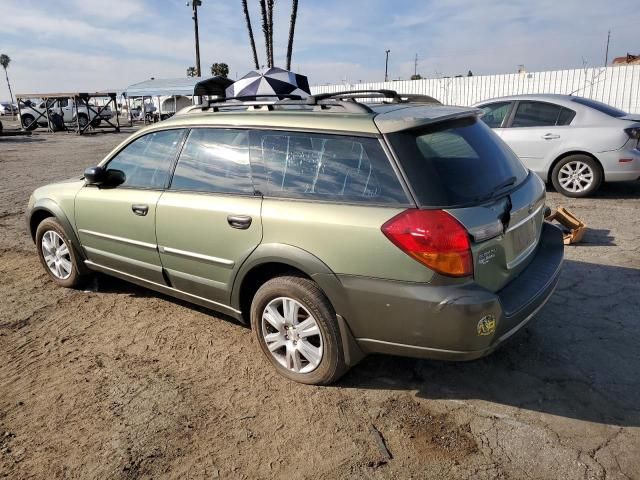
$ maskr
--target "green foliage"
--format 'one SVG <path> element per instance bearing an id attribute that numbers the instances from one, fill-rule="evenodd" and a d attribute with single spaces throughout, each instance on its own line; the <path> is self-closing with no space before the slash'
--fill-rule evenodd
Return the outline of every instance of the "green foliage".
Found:
<path id="1" fill-rule="evenodd" d="M 224 63 L 217 63 L 217 62 L 212 64 L 210 69 L 212 77 L 213 76 L 218 76 L 223 78 L 227 78 L 229 73 L 229 68 L 228 64 Z"/>

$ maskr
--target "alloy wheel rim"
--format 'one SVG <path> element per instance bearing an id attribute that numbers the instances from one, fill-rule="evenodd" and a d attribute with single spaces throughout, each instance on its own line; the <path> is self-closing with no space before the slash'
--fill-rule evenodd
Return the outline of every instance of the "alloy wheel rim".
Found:
<path id="1" fill-rule="evenodd" d="M 560 185 L 566 190 L 575 193 L 583 192 L 589 189 L 593 183 L 594 179 L 594 171 L 589 165 L 581 161 L 571 161 L 561 167 L 558 177 Z"/>
<path id="2" fill-rule="evenodd" d="M 310 373 L 318 367 L 323 357 L 323 339 L 317 322 L 305 306 L 296 300 L 288 297 L 278 297 L 268 303 L 263 312 L 261 322 L 262 336 L 271 355 L 285 368 L 294 373 Z"/>
<path id="3" fill-rule="evenodd" d="M 44 233 L 41 242 L 43 256 L 46 264 L 49 270 L 54 277 L 61 280 L 65 280 L 70 277 L 73 268 L 69 249 L 63 238 L 56 231 L 50 230 Z"/>

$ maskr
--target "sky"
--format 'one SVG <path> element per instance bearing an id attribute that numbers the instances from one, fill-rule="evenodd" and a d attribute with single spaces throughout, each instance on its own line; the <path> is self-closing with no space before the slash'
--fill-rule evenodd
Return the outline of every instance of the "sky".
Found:
<path id="1" fill-rule="evenodd" d="M 408 79 L 414 73 L 414 57 L 418 55 L 417 72 L 424 77 L 451 76 L 472 71 L 475 75 L 514 72 L 521 63 L 530 71 L 601 66 L 604 62 L 607 33 L 611 29 L 610 58 L 628 53 L 640 53 L 640 13 L 635 0 L 392 0 L 300 0 L 292 67 L 293 71 L 307 75 L 311 84 L 384 80 L 385 50 L 390 49 L 389 74 L 392 79 Z M 8 70 L 14 93 L 65 91 L 121 90 L 128 85 L 151 78 L 186 77 L 186 68 L 195 64 L 192 12 L 183 0 L 0 0 L 0 51 L 13 59 Z M 212 62 L 226 62 L 230 67 L 230 78 L 239 78 L 253 68 L 252 57 L 240 0 L 203 0 L 199 10 L 202 69 L 207 74 Z M 291 0 L 276 0 L 274 24 L 275 66 L 284 66 Z M 249 0 L 260 61 L 265 63 L 264 42 L 260 25 L 258 0 Z M 6 82 L 0 76 L 0 101 L 8 97 Z"/>

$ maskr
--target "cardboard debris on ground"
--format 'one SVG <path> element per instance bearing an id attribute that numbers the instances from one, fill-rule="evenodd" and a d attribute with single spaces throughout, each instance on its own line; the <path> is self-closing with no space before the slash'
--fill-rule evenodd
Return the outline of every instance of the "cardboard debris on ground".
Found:
<path id="1" fill-rule="evenodd" d="M 559 207 L 556 211 L 552 211 L 545 219 L 550 222 L 555 221 L 560 225 L 563 232 L 564 244 L 566 245 L 580 242 L 581 241 L 586 230 L 586 224 L 573 215 L 573 214 L 563 207 Z"/>

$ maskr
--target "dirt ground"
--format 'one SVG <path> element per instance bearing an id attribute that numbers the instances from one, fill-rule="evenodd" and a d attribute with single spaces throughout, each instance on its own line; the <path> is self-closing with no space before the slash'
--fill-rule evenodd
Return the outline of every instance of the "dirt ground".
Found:
<path id="1" fill-rule="evenodd" d="M 558 291 L 524 332 L 490 357 L 470 363 L 448 363 L 388 357 L 368 357 L 334 386 L 318 388 L 291 383 L 275 374 L 247 328 L 217 314 L 114 279 L 98 276 L 97 291 L 74 291 L 55 287 L 41 268 L 25 226 L 24 213 L 30 191 L 43 184 L 79 175 L 128 134 L 109 134 L 81 137 L 65 134 L 0 139 L 0 477 L 20 479 L 35 478 L 129 479 L 138 478 L 449 478 L 622 479 L 640 477 L 640 183 L 606 186 L 597 198 L 570 200 L 549 192 L 550 206 L 565 205 L 591 227 L 581 245 L 569 247 Z M 386 459 L 377 445 L 377 430 L 393 458 Z"/>

